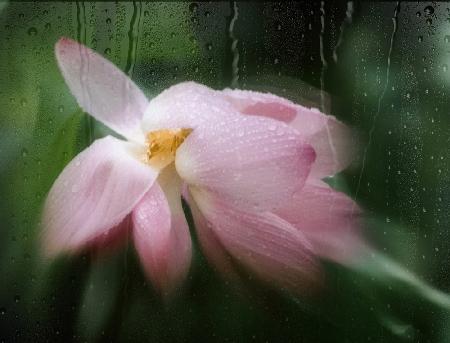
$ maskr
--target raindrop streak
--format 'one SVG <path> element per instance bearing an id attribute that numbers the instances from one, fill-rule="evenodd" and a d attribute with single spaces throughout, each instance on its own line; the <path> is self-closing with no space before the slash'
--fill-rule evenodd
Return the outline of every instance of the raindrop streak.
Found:
<path id="1" fill-rule="evenodd" d="M 320 89 L 321 103 L 321 111 L 325 114 L 325 108 L 324 89 L 325 85 L 324 78 L 325 74 L 328 64 L 325 58 L 324 49 L 324 44 L 323 39 L 325 31 L 325 1 L 321 1 L 320 14 L 321 26 L 321 30 L 319 35 L 320 51 L 320 56 L 322 64 L 320 79 L 321 91 Z M 327 134 L 328 143 L 332 152 L 333 158 L 333 162 L 334 166 L 337 166 L 337 162 L 336 150 L 332 140 L 330 131 L 327 120 L 325 125 Z"/>
<path id="2" fill-rule="evenodd" d="M 344 18 L 340 28 L 340 32 L 339 36 L 338 41 L 333 51 L 333 59 L 336 64 L 338 60 L 338 58 L 337 51 L 343 41 L 344 32 L 345 28 L 351 24 L 353 19 L 354 8 L 354 4 L 353 1 L 348 1 L 347 4 L 346 17 Z"/>
<path id="3" fill-rule="evenodd" d="M 125 72 L 131 79 L 133 74 L 136 58 L 137 46 L 139 35 L 140 24 L 141 20 L 142 4 L 140 1 L 136 5 L 136 1 L 133 1 L 133 12 L 128 33 L 129 43 L 128 51 L 127 62 L 125 69 Z"/>
<path id="4" fill-rule="evenodd" d="M 228 33 L 229 31 L 229 37 L 231 41 L 231 47 L 230 47 L 233 58 L 231 68 L 232 68 L 231 73 L 232 71 L 231 87 L 236 88 L 240 85 L 238 84 L 239 78 L 239 69 L 238 65 L 239 59 L 239 52 L 237 46 L 238 40 L 234 34 L 234 27 L 239 15 L 238 6 L 236 1 L 232 1 L 231 6 L 231 20 L 229 26 Z"/>
<path id="5" fill-rule="evenodd" d="M 321 1 L 320 13 L 321 26 L 321 30 L 319 35 L 320 51 L 320 56 L 322 64 L 321 74 L 320 78 L 321 90 L 321 111 L 324 112 L 324 93 L 323 95 L 324 87 L 324 77 L 326 70 L 328 66 L 324 53 L 324 44 L 323 39 L 325 31 L 325 1 Z"/>
<path id="6" fill-rule="evenodd" d="M 389 81 L 391 61 L 391 54 L 392 54 L 395 37 L 398 27 L 398 17 L 400 10 L 400 1 L 398 1 L 395 8 L 394 12 L 394 16 L 392 18 L 393 28 L 390 41 L 390 45 L 388 53 L 386 69 L 386 79 L 384 87 L 380 96 L 378 100 L 377 111 L 373 118 L 372 126 L 369 132 L 369 136 L 367 144 L 364 150 L 362 165 L 355 194 L 355 198 L 357 198 L 360 188 L 363 172 L 364 174 L 365 165 L 368 149 L 370 146 L 375 128 L 376 122 L 381 110 L 381 104 L 388 87 Z"/>
<path id="7" fill-rule="evenodd" d="M 80 44 L 86 45 L 86 15 L 85 6 L 83 1 L 76 1 L 77 13 L 77 39 Z M 86 77 L 88 77 L 89 73 L 89 60 L 87 54 L 80 49 L 80 59 L 81 63 L 80 78 L 80 84 L 84 86 Z M 93 140 L 93 118 L 87 113 L 86 114 L 86 134 L 90 144 Z M 82 101 L 85 103 L 91 104 L 91 98 L 89 92 L 89 88 L 83 86 L 82 97 L 90 101 Z M 88 105 L 87 112 L 90 112 Z"/>

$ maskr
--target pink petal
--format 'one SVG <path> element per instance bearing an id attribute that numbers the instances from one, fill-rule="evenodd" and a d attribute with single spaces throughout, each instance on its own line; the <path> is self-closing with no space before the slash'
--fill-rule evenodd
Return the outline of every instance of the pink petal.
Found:
<path id="1" fill-rule="evenodd" d="M 127 215 L 120 223 L 113 227 L 108 230 L 106 234 L 103 234 L 96 237 L 91 241 L 89 243 L 85 248 L 90 250 L 91 254 L 93 253 L 102 256 L 111 252 L 113 252 L 122 247 L 126 245 L 128 241 L 129 233 L 131 232 L 132 226 L 131 216 Z"/>
<path id="2" fill-rule="evenodd" d="M 355 138 L 350 129 L 336 119 L 335 117 L 323 114 L 318 109 L 310 109 L 294 103 L 288 100 L 269 93 L 224 89 L 223 93 L 233 106 L 241 112 L 245 114 L 269 117 L 287 123 L 296 129 L 305 140 L 312 145 L 317 155 L 317 157 L 311 171 L 311 176 L 320 179 L 326 176 L 331 176 L 344 169 L 349 165 L 354 158 L 356 151 L 355 147 L 356 145 Z"/>
<path id="3" fill-rule="evenodd" d="M 131 79 L 112 63 L 90 49 L 68 38 L 62 38 L 57 43 L 55 49 L 57 61 L 66 82 L 81 108 L 101 122 L 130 140 L 144 140 L 140 127 L 143 114 L 148 104 L 148 100 L 139 88 L 133 83 Z"/>
<path id="4" fill-rule="evenodd" d="M 302 233 L 285 221 L 270 213 L 258 213 L 244 210 L 238 207 L 233 206 L 211 193 L 193 190 L 191 195 L 222 245 L 234 259 L 261 279 L 294 292 L 307 289 L 318 281 L 319 273 L 319 268 L 313 256 L 313 252 L 309 243 Z"/>
<path id="5" fill-rule="evenodd" d="M 234 107 L 244 114 L 264 116 L 288 123 L 292 122 L 297 115 L 297 108 L 295 104 L 288 100 L 269 93 L 262 93 L 253 91 L 225 89 L 221 92 L 225 95 L 226 99 L 232 103 Z"/>
<path id="6" fill-rule="evenodd" d="M 190 267 L 191 255 L 191 241 L 188 227 L 181 204 L 181 182 L 175 173 L 174 168 L 169 166 L 164 170 L 159 179 L 160 184 L 155 183 L 138 205 L 133 212 L 134 234 L 134 242 L 142 263 L 148 276 L 158 291 L 169 296 L 184 280 Z"/>
<path id="7" fill-rule="evenodd" d="M 226 121 L 211 121 L 192 132 L 182 145 L 178 149 L 176 157 L 176 168 L 183 180 L 191 186 L 202 187 L 217 193 L 233 202 L 237 206 L 264 209 L 272 209 L 283 205 L 293 193 L 303 186 L 315 157 L 314 150 L 300 138 L 296 131 L 283 123 L 271 119 L 248 116 L 234 116 Z"/>
<path id="8" fill-rule="evenodd" d="M 321 186 L 306 184 L 304 188 L 297 194 L 292 199 L 285 207 L 278 209 L 275 213 L 293 225 L 307 237 L 314 247 L 314 251 L 323 257 L 331 259 L 339 262 L 344 262 L 356 258 L 362 247 L 362 238 L 360 233 L 361 219 L 362 212 L 356 203 L 350 198 L 344 194 L 334 190 L 324 183 Z"/>
<path id="9" fill-rule="evenodd" d="M 63 251 L 70 251 L 77 250 L 91 243 L 102 235 L 108 235 L 111 228 L 119 224 L 134 207 L 154 182 L 157 175 L 150 167 L 140 162 L 132 155 L 130 143 L 125 143 L 115 138 L 108 136 L 95 142 L 71 161 L 57 178 L 48 195 L 43 213 L 44 239 L 44 245 L 47 253 L 54 254 Z"/>
<path id="10" fill-rule="evenodd" d="M 210 122 L 211 120 L 220 121 L 226 120 L 229 115 L 240 115 L 226 99 L 219 92 L 194 82 L 183 82 L 167 89 L 151 100 L 146 112 L 145 111 L 142 127 L 145 132 L 162 129 L 185 128 L 196 128 L 201 124 Z"/>
<path id="11" fill-rule="evenodd" d="M 189 205 L 195 224 L 196 233 L 203 252 L 212 266 L 216 268 L 224 276 L 228 279 L 237 282 L 241 282 L 240 277 L 236 272 L 232 256 L 228 253 L 212 229 L 211 225 L 203 215 L 194 201 L 190 199 Z"/>
<path id="12" fill-rule="evenodd" d="M 311 178 L 321 179 L 327 176 L 331 176 L 344 169 L 350 165 L 356 154 L 357 150 L 357 142 L 354 134 L 351 129 L 332 116 L 326 115 L 315 109 L 309 110 L 303 110 L 301 109 L 297 117 L 290 125 L 298 130 L 301 136 L 312 145 L 317 154 L 317 158 L 312 168 L 311 173 Z"/>

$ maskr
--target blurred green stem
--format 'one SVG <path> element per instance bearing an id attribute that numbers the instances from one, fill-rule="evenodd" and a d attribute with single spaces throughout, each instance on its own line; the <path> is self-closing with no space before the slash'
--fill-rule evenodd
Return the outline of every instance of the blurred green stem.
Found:
<path id="1" fill-rule="evenodd" d="M 409 289 L 415 294 L 446 310 L 450 311 L 450 295 L 437 289 L 431 285 L 422 280 L 416 275 L 397 263 L 389 257 L 381 253 L 372 250 L 365 259 L 360 260 L 361 262 L 354 264 L 353 267 L 360 273 L 369 277 L 373 280 L 385 285 L 389 284 L 397 287 L 401 290 Z"/>

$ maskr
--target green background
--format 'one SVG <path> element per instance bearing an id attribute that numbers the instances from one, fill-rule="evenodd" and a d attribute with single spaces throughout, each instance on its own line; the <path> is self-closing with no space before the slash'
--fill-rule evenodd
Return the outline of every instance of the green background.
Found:
<path id="1" fill-rule="evenodd" d="M 0 11 L 0 342 L 53 341 L 208 342 L 212 341 L 247 342 L 450 342 L 450 310 L 430 295 L 433 287 L 450 293 L 450 118 L 449 114 L 450 4 L 417 2 L 354 2 L 296 2 L 288 3 L 214 2 L 210 3 L 142 2 L 1 2 Z M 170 85 L 190 79 L 218 89 L 229 87 L 269 91 L 304 104 L 314 104 L 354 127 L 362 139 L 359 156 L 349 169 L 329 181 L 356 199 L 367 210 L 366 235 L 381 254 L 352 268 L 326 263 L 326 288 L 314 298 L 292 298 L 249 280 L 248 289 L 240 293 L 218 276 L 202 255 L 197 245 L 189 278 L 181 294 L 168 305 L 161 301 L 144 277 L 132 247 L 105 257 L 88 254 L 45 263 L 39 255 L 39 216 L 45 196 L 61 169 L 80 151 L 108 130 L 90 119 L 77 106 L 56 66 L 53 49 L 55 43 L 62 35 L 73 38 L 103 54 L 126 72 L 151 98 Z M 425 283 L 412 278 L 400 279 L 405 267 Z"/>

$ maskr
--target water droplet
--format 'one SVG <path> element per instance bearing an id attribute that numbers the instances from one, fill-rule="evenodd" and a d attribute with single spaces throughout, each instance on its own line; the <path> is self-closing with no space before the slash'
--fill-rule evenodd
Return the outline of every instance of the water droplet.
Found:
<path id="1" fill-rule="evenodd" d="M 446 35 L 444 38 L 445 43 L 449 43 L 450 41 L 450 35 Z"/>
<path id="2" fill-rule="evenodd" d="M 62 105 L 61 105 L 59 107 L 58 105 L 58 110 L 61 114 L 64 110 L 64 106 Z"/>
<path id="3" fill-rule="evenodd" d="M 32 27 L 28 29 L 28 32 L 27 30 L 28 35 L 33 36 L 37 35 L 37 29 L 34 27 Z"/>
<path id="4" fill-rule="evenodd" d="M 111 18 L 107 18 L 106 21 L 107 24 L 111 24 Z"/>
<path id="5" fill-rule="evenodd" d="M 0 313 L 1 315 L 5 315 L 6 314 L 6 310 L 3 306 L 1 309 L 0 307 Z"/>
<path id="6" fill-rule="evenodd" d="M 432 15 L 434 12 L 434 8 L 432 6 L 428 6 L 424 8 L 424 13 L 427 15 Z"/>
<path id="7" fill-rule="evenodd" d="M 22 157 L 26 157 L 28 154 L 28 153 L 27 149 L 23 148 L 22 151 Z"/>
<path id="8" fill-rule="evenodd" d="M 46 23 L 45 25 L 45 29 L 49 30 L 51 28 L 51 24 L 50 23 Z"/>
<path id="9" fill-rule="evenodd" d="M 206 46 L 209 51 L 213 50 L 212 49 L 212 43 L 207 43 L 207 45 Z"/>
<path id="10" fill-rule="evenodd" d="M 25 98 L 22 98 L 20 101 L 21 104 L 24 108 L 26 106 L 27 102 Z"/>
<path id="11" fill-rule="evenodd" d="M 427 25 L 430 26 L 431 26 L 432 22 L 432 19 L 430 18 L 429 17 L 426 21 Z"/>
<path id="12" fill-rule="evenodd" d="M 447 72 L 448 68 L 448 67 L 445 63 L 442 67 L 443 71 L 446 72 Z"/>
<path id="13" fill-rule="evenodd" d="M 72 193 L 77 193 L 79 190 L 79 186 L 77 185 L 73 185 L 71 188 Z"/>
<path id="14" fill-rule="evenodd" d="M 108 55 L 111 53 L 111 49 L 110 48 L 106 48 L 104 51 L 105 54 Z"/>
<path id="15" fill-rule="evenodd" d="M 205 17 L 209 18 L 210 16 L 210 12 L 206 11 L 204 15 L 205 15 Z"/>
<path id="16" fill-rule="evenodd" d="M 417 13 L 416 11 L 416 16 L 419 17 L 421 17 L 421 13 L 419 10 Z"/>
<path id="17" fill-rule="evenodd" d="M 418 41 L 421 42 L 423 41 L 423 36 L 418 36 Z"/>
<path id="18" fill-rule="evenodd" d="M 148 17 L 149 15 L 149 11 L 145 10 L 147 11 L 144 11 L 144 17 Z"/>
<path id="19" fill-rule="evenodd" d="M 193 13 L 196 13 L 198 9 L 198 4 L 194 2 L 195 3 L 191 3 L 189 6 L 189 11 Z"/>
<path id="20" fill-rule="evenodd" d="M 20 300 L 20 296 L 19 295 L 15 295 L 14 298 L 14 300 L 17 304 Z"/>

